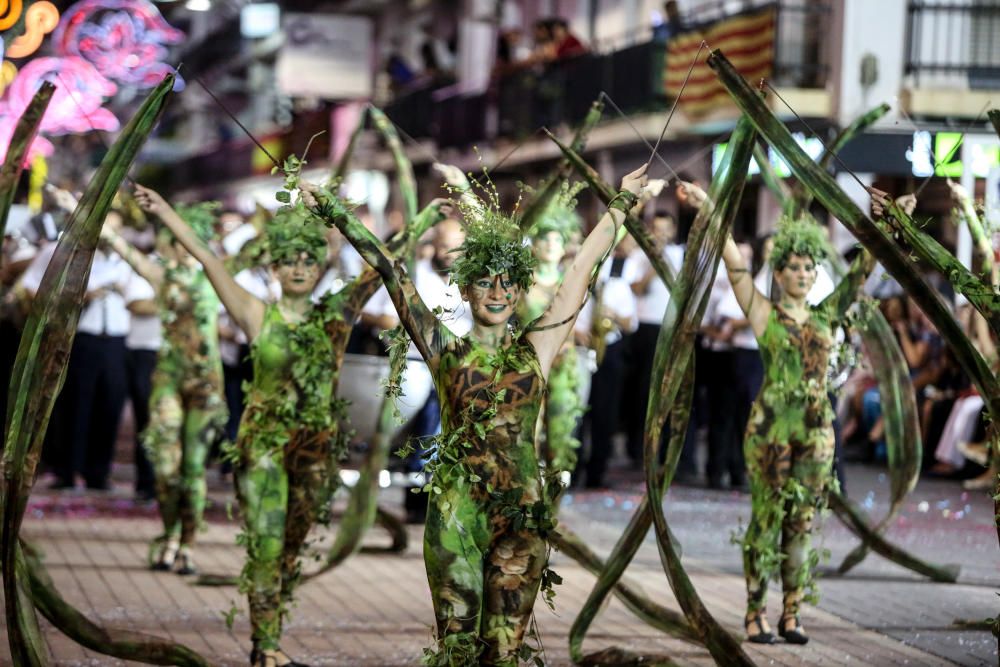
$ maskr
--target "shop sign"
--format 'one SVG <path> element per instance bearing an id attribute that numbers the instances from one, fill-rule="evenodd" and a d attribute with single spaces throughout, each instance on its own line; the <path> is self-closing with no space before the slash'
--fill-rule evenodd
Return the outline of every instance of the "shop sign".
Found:
<path id="1" fill-rule="evenodd" d="M 276 66 L 277 81 L 282 92 L 290 96 L 311 97 L 326 99 L 353 99 L 370 97 L 372 93 L 373 63 L 372 50 L 372 22 L 368 17 L 314 13 L 287 13 L 284 19 L 285 42 L 279 53 Z"/>

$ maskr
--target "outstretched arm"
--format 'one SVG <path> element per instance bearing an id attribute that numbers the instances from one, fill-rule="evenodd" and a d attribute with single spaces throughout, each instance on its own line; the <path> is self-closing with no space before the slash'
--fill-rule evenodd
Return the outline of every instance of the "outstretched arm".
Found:
<path id="1" fill-rule="evenodd" d="M 605 214 L 584 241 L 576 257 L 564 277 L 562 284 L 545 313 L 531 327 L 527 335 L 536 352 L 543 372 L 546 376 L 554 359 L 573 326 L 584 301 L 591 277 L 613 248 L 619 231 L 624 222 L 628 210 L 637 203 L 639 194 L 646 182 L 646 164 L 623 177 L 620 194 L 614 199 Z"/>
<path id="2" fill-rule="evenodd" d="M 410 222 L 387 243 L 387 249 L 395 258 L 406 259 L 412 256 L 415 247 L 420 238 L 435 225 L 443 220 L 451 214 L 451 205 L 448 199 L 435 199 L 415 216 Z M 381 276 L 369 266 L 345 288 L 348 292 L 345 309 L 346 317 L 353 320 L 381 285 Z"/>
<path id="3" fill-rule="evenodd" d="M 155 291 L 159 291 L 162 285 L 164 277 L 164 269 L 159 263 L 151 259 L 118 234 L 118 231 L 106 222 L 101 231 L 101 239 L 105 242 L 132 267 L 134 271 L 152 285 Z"/>
<path id="4" fill-rule="evenodd" d="M 265 311 L 265 304 L 240 286 L 227 271 L 224 264 L 198 237 L 168 203 L 157 192 L 136 184 L 136 200 L 144 210 L 157 216 L 167 226 L 177 239 L 202 265 L 220 300 L 236 323 L 243 329 L 249 340 L 255 339 L 262 327 Z"/>
<path id="5" fill-rule="evenodd" d="M 329 223 L 335 225 L 371 267 L 375 269 L 383 280 L 401 321 L 423 357 L 432 367 L 451 335 L 421 299 L 401 262 L 395 258 L 381 241 L 363 225 L 343 202 L 337 196 L 314 184 L 300 179 L 299 185 L 304 203 L 318 216 Z"/>

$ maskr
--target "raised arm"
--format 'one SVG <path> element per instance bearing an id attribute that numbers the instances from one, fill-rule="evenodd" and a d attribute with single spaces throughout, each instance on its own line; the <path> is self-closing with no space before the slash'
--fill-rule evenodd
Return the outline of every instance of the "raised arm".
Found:
<path id="1" fill-rule="evenodd" d="M 265 304 L 238 284 L 228 272 L 224 264 L 194 232 L 165 200 L 157 192 L 136 184 L 136 200 L 144 210 L 155 215 L 168 227 L 175 237 L 202 265 L 220 300 L 236 323 L 243 329 L 249 340 L 255 339 L 259 333 L 263 322 L 265 311 Z"/>
<path id="2" fill-rule="evenodd" d="M 768 298 L 757 289 L 750 274 L 750 269 L 732 236 L 729 235 L 723 249 L 722 256 L 734 294 L 739 305 L 746 317 L 755 336 L 760 337 L 765 330 L 772 306 Z"/>
<path id="3" fill-rule="evenodd" d="M 638 202 L 639 193 L 646 183 L 646 164 L 623 177 L 620 193 L 614 198 L 605 214 L 584 241 L 577 255 L 565 275 L 562 284 L 545 313 L 532 325 L 527 334 L 528 339 L 534 347 L 544 374 L 547 374 L 552 362 L 572 329 L 584 301 L 591 278 L 595 271 L 611 252 L 628 211 Z"/>
<path id="4" fill-rule="evenodd" d="M 132 244 L 118 234 L 119 233 L 107 221 L 101 231 L 101 239 L 105 242 L 127 263 L 132 267 L 134 271 L 152 285 L 155 291 L 160 291 L 164 278 L 164 270 L 163 266 L 135 248 Z"/>
<path id="5" fill-rule="evenodd" d="M 419 239 L 435 225 L 451 214 L 450 203 L 447 199 L 436 199 L 423 209 L 401 230 L 387 243 L 387 251 L 400 260 L 410 258 Z M 352 320 L 379 288 L 382 282 L 381 276 L 370 265 L 344 289 L 348 291 L 345 309 Z"/>
<path id="6" fill-rule="evenodd" d="M 329 224 L 334 224 L 368 264 L 377 271 L 386 287 L 401 321 L 423 357 L 432 368 L 436 365 L 439 354 L 452 336 L 421 299 L 403 265 L 375 235 L 367 229 L 337 196 L 314 184 L 300 179 L 299 185 L 304 203 L 318 216 Z"/>

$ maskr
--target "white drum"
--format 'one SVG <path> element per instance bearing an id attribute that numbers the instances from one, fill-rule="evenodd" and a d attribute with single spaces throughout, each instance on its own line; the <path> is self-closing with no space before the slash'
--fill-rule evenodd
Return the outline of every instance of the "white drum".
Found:
<path id="1" fill-rule="evenodd" d="M 366 355 L 346 354 L 341 369 L 338 394 L 339 398 L 349 401 L 348 412 L 351 427 L 355 430 L 357 438 L 370 441 L 376 431 L 380 409 L 382 403 L 383 381 L 389 376 L 389 358 Z M 398 407 L 405 421 L 409 421 L 424 405 L 432 390 L 432 377 L 426 365 L 422 360 L 408 360 L 403 380 L 402 395 L 398 400 Z"/>

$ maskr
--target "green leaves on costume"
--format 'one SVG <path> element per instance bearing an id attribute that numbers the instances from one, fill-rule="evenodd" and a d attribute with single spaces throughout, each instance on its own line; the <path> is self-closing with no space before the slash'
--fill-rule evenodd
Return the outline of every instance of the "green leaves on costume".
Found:
<path id="1" fill-rule="evenodd" d="M 465 240 L 462 246 L 456 250 L 458 255 L 451 267 L 452 278 L 458 286 L 466 286 L 483 277 L 507 275 L 512 282 L 524 289 L 531 287 L 537 262 L 529 246 L 525 244 L 518 224 L 496 208 L 485 207 L 466 213 Z"/>
<path id="2" fill-rule="evenodd" d="M 535 239 L 551 232 L 558 232 L 562 237 L 564 242 L 569 241 L 573 234 L 580 231 L 582 221 L 576 210 L 578 203 L 576 197 L 578 193 L 587 188 L 587 184 L 583 182 L 572 184 L 567 181 L 562 181 L 559 190 L 550 201 L 536 223 L 528 231 L 528 236 Z"/>
<path id="3" fill-rule="evenodd" d="M 221 205 L 218 201 L 207 201 L 191 204 L 179 204 L 174 207 L 180 216 L 195 233 L 200 240 L 207 243 L 215 237 L 215 226 L 217 212 Z"/>
<path id="4" fill-rule="evenodd" d="M 327 244 L 324 229 L 315 216 L 300 200 L 293 205 L 289 204 L 278 209 L 273 218 L 265 223 L 265 229 L 269 256 L 272 263 L 297 260 L 303 252 L 318 262 L 322 262 L 326 258 Z"/>

